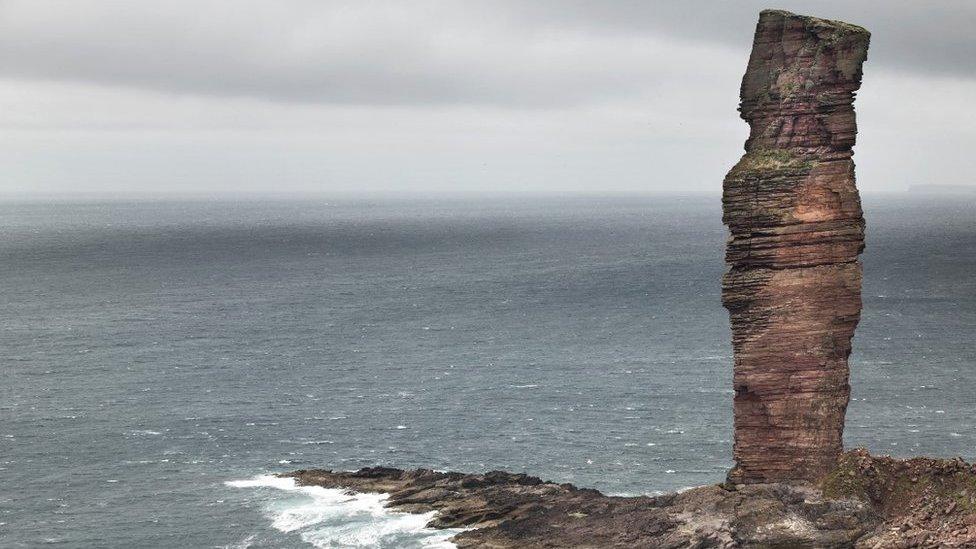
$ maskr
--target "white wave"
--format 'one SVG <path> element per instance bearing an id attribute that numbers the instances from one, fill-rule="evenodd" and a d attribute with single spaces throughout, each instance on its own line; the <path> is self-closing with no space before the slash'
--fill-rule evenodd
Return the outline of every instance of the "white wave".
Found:
<path id="1" fill-rule="evenodd" d="M 271 489 L 275 491 L 265 506 L 266 515 L 271 519 L 272 527 L 281 532 L 298 534 L 302 540 L 318 548 L 430 548 L 445 549 L 456 547 L 448 539 L 462 530 L 438 530 L 425 527 L 436 513 L 412 514 L 392 511 L 384 507 L 389 495 L 356 493 L 313 486 L 298 486 L 292 478 L 282 478 L 269 475 L 261 475 L 251 479 L 228 481 L 227 486 L 241 488 Z"/>

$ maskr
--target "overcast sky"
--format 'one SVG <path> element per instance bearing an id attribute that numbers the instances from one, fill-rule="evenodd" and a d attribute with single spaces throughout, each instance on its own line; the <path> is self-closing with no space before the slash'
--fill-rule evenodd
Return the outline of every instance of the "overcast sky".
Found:
<path id="1" fill-rule="evenodd" d="M 92 1 L 0 0 L 0 195 L 93 193 L 124 196 L 141 194 L 314 193 L 578 192 L 595 193 L 691 192 L 720 193 L 722 176 L 741 154 L 748 126 L 736 116 L 737 96 L 759 10 L 774 7 L 861 24 L 873 33 L 862 89 L 856 103 L 860 133 L 855 151 L 860 187 L 866 191 L 901 191 L 914 184 L 976 185 L 976 1 L 695 1 L 559 0 L 413 1 L 226 0 Z"/>

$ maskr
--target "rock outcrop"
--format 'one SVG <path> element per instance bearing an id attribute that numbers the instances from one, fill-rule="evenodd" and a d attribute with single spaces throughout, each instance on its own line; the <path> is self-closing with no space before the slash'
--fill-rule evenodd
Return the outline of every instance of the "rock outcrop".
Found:
<path id="1" fill-rule="evenodd" d="M 859 549 L 976 547 L 976 467 L 959 460 L 874 458 L 861 449 L 844 454 L 820 485 L 783 483 L 705 486 L 658 497 L 614 497 L 566 484 L 556 484 L 525 475 L 500 472 L 467 475 L 423 470 L 406 471 L 388 468 L 369 468 L 354 472 L 304 470 L 286 474 L 300 484 L 390 494 L 387 506 L 398 511 L 418 513 L 437 511 L 429 526 L 436 528 L 470 528 L 451 539 L 460 549 L 607 548 L 803 548 L 855 548 Z"/>
<path id="2" fill-rule="evenodd" d="M 428 526 L 436 528 L 470 528 L 451 539 L 461 549 L 604 548 L 642 548 L 673 549 L 693 547 L 737 548 L 742 547 L 846 547 L 880 522 L 872 507 L 854 499 L 823 501 L 813 489 L 783 485 L 748 485 L 734 491 L 715 485 L 657 497 L 611 497 L 594 490 L 578 489 L 571 485 L 543 482 L 538 478 L 501 472 L 473 475 L 422 470 L 406 471 L 384 468 L 370 468 L 351 473 L 312 470 L 290 473 L 300 484 L 390 494 L 389 508 L 406 512 L 438 512 Z"/>
<path id="3" fill-rule="evenodd" d="M 856 131 L 853 100 L 860 83 L 870 35 L 863 27 L 769 9 L 761 13 L 741 91 L 741 116 L 751 127 L 743 157 L 724 178 L 723 219 L 731 232 L 726 257 L 730 268 L 723 281 L 723 303 L 730 313 L 734 348 L 734 456 L 736 464 L 728 478 L 735 483 L 817 480 L 833 467 L 841 453 L 844 418 L 849 398 L 848 365 L 852 337 L 861 311 L 861 267 L 857 257 L 863 248 L 864 222 L 854 176 L 852 153 Z"/>

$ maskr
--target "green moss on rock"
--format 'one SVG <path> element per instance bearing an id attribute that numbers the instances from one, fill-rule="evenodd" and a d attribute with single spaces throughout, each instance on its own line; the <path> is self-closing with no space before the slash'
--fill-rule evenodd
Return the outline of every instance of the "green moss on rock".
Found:
<path id="1" fill-rule="evenodd" d="M 765 176 L 777 172 L 809 172 L 816 163 L 811 160 L 800 156 L 788 149 L 766 149 L 757 149 L 747 152 L 733 168 L 730 174 L 741 175 L 746 175 L 750 173 L 759 173 Z"/>
<path id="2" fill-rule="evenodd" d="M 944 459 L 916 458 L 901 460 L 885 456 L 873 457 L 866 450 L 858 449 L 843 454 L 836 467 L 821 482 L 821 489 L 825 497 L 838 499 L 853 498 L 869 501 L 888 515 L 896 515 L 907 510 L 930 505 L 944 510 L 952 506 L 952 512 L 976 513 L 976 468 L 959 459 Z"/>

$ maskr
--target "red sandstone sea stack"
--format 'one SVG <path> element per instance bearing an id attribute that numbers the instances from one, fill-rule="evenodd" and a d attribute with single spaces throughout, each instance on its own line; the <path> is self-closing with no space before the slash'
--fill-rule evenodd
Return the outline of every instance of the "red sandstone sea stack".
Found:
<path id="1" fill-rule="evenodd" d="M 741 87 L 741 116 L 751 127 L 745 154 L 724 179 L 723 218 L 731 233 L 725 258 L 730 267 L 723 281 L 723 303 L 730 312 L 734 351 L 734 378 L 735 466 L 728 478 L 735 483 L 817 480 L 834 467 L 842 451 L 844 417 L 849 398 L 848 358 L 861 307 L 861 267 L 858 257 L 863 248 L 864 224 L 852 159 L 856 130 L 853 100 L 860 83 L 871 33 L 855 25 L 767 9 L 761 13 L 748 66 Z"/>

